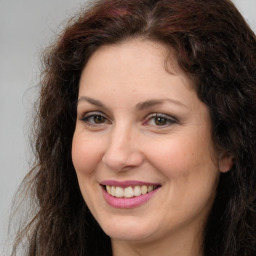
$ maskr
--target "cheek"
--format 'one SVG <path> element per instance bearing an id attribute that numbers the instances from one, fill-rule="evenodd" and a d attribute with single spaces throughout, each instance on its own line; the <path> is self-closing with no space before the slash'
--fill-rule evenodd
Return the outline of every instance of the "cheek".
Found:
<path id="1" fill-rule="evenodd" d="M 183 195 L 204 193 L 211 193 L 215 188 L 218 177 L 218 167 L 217 162 L 215 159 L 215 153 L 212 141 L 208 131 L 205 132 L 201 130 L 200 132 L 195 132 L 183 133 L 182 136 L 176 136 L 157 144 L 161 145 L 161 147 L 157 148 L 148 145 L 147 148 L 152 149 L 150 154 L 151 164 L 165 176 L 167 181 L 170 182 L 172 193 L 181 192 Z M 160 152 L 157 155 L 156 152 Z"/>
<path id="2" fill-rule="evenodd" d="M 157 165 L 157 169 L 165 171 L 169 173 L 170 170 L 173 173 L 179 174 L 186 173 L 193 170 L 193 169 L 212 164 L 211 149 L 207 145 L 203 145 L 195 141 L 191 141 L 191 139 L 182 138 L 177 140 L 169 141 L 161 143 L 161 147 L 158 151 L 155 147 L 147 147 L 150 148 L 154 148 L 151 153 L 151 157 L 148 158 L 152 160 L 152 164 Z"/>
<path id="3" fill-rule="evenodd" d="M 212 152 L 211 142 L 207 143 L 207 142 L 191 136 L 185 137 L 170 141 L 168 143 L 162 143 L 161 150 L 154 150 L 160 154 L 155 154 L 155 158 L 151 153 L 151 164 L 155 166 L 155 168 L 165 176 L 166 188 L 166 193 L 169 197 L 158 198 L 162 206 L 166 205 L 166 212 L 169 212 L 168 208 L 175 209 L 176 214 L 174 215 L 178 218 L 182 216 L 185 218 L 196 216 L 201 214 L 201 212 L 208 212 L 211 206 L 215 196 L 215 192 L 219 176 L 218 169 L 212 158 L 213 150 Z M 169 216 L 167 213 L 166 217 L 169 221 Z M 168 204 L 164 204 L 167 200 Z"/>
<path id="4" fill-rule="evenodd" d="M 99 163 L 101 162 L 102 156 L 101 152 L 102 148 L 102 143 L 100 143 L 101 140 L 88 139 L 88 136 L 84 136 L 81 134 L 75 132 L 74 135 L 72 145 L 72 159 L 73 163 L 76 173 L 81 192 L 86 203 L 93 210 L 93 201 L 95 194 L 95 186 L 98 186 L 95 180 L 97 176 L 96 170 Z"/>
<path id="5" fill-rule="evenodd" d="M 75 133 L 73 138 L 72 147 L 72 158 L 73 164 L 77 173 L 77 174 L 84 175 L 88 175 L 94 171 L 97 165 L 101 160 L 103 155 L 101 152 L 102 152 L 102 144 L 99 139 L 97 140 L 91 140 L 87 138 L 84 138 Z"/>

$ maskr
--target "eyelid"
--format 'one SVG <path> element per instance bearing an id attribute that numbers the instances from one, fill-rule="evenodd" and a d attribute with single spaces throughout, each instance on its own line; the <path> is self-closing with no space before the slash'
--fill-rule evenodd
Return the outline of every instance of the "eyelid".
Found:
<path id="1" fill-rule="evenodd" d="M 107 123 L 110 123 L 109 119 L 105 114 L 100 111 L 91 111 L 84 113 L 80 119 L 80 120 L 84 122 L 88 125 L 94 126 L 98 126 L 103 125 Z M 87 122 L 88 119 L 94 116 L 100 116 L 104 118 L 105 118 L 106 122 L 101 124 L 93 124 L 89 122 Z"/>
<path id="2" fill-rule="evenodd" d="M 160 126 L 154 125 L 157 126 L 159 128 L 164 128 L 176 123 L 179 123 L 179 121 L 174 117 L 167 114 L 161 113 L 159 113 L 155 112 L 157 113 L 152 113 L 147 116 L 145 122 L 143 122 L 143 125 L 146 125 L 150 120 L 150 119 L 158 117 L 166 119 L 169 124 L 161 126 L 159 125 Z"/>

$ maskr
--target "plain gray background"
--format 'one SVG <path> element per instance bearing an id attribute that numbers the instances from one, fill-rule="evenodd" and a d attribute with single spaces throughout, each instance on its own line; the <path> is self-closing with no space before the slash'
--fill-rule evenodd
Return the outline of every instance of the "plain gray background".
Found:
<path id="1" fill-rule="evenodd" d="M 35 98 L 36 90 L 32 89 L 37 83 L 39 79 L 40 61 L 39 57 L 42 50 L 56 36 L 67 19 L 75 13 L 86 1 L 78 0 L 0 0 L 0 119 L 0 163 L 1 167 L 0 172 L 0 255 L 6 256 L 11 254 L 9 253 L 10 246 L 7 238 L 8 218 L 11 205 L 11 201 L 18 186 L 28 169 L 31 158 L 28 139 L 29 127 L 31 123 L 31 117 L 33 102 Z M 256 30 L 256 0 L 233 0 L 255 32 Z"/>

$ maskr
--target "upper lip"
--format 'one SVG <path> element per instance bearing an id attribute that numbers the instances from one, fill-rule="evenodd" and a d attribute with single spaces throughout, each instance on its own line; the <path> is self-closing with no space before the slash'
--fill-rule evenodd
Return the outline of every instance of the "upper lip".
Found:
<path id="1" fill-rule="evenodd" d="M 160 184 L 158 183 L 147 182 L 143 181 L 129 180 L 124 181 L 110 180 L 105 180 L 99 183 L 104 186 L 108 185 L 109 186 L 123 187 L 134 186 L 140 186 L 144 185 L 149 186 L 160 186 Z"/>

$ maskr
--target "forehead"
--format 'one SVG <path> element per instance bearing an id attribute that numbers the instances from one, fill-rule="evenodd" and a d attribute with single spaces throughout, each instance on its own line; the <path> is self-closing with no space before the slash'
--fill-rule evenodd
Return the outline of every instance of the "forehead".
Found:
<path id="1" fill-rule="evenodd" d="M 80 84 L 81 84 L 90 77 L 96 79 L 106 76 L 106 75 L 115 77 L 119 71 L 118 76 L 125 76 L 124 79 L 130 75 L 137 79 L 152 79 L 153 74 L 164 77 L 168 73 L 174 75 L 180 75 L 188 80 L 188 84 L 192 83 L 192 81 L 185 72 L 178 67 L 176 55 L 173 49 L 162 43 L 157 42 L 140 38 L 132 39 L 126 40 L 116 44 L 105 45 L 98 48 L 89 59 L 82 73 Z"/>
<path id="2" fill-rule="evenodd" d="M 101 102 L 116 110 L 122 107 L 128 109 L 128 106 L 135 106 L 142 102 L 162 99 L 172 99 L 172 101 L 177 101 L 186 106 L 195 106 L 199 104 L 199 101 L 195 91 L 193 88 L 191 80 L 176 64 L 176 59 L 172 57 L 172 54 L 165 45 L 146 40 L 130 40 L 119 44 L 102 46 L 92 55 L 84 69 L 80 80 L 79 97 L 92 98 Z M 168 67 L 165 61 L 168 59 Z"/>

